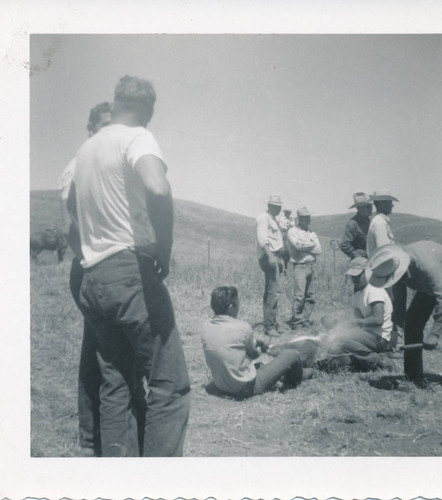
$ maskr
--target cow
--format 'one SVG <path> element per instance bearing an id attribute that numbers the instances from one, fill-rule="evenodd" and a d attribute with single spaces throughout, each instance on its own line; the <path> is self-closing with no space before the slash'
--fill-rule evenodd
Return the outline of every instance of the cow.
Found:
<path id="1" fill-rule="evenodd" d="M 38 264 L 38 255 L 44 250 L 55 251 L 56 249 L 59 263 L 63 262 L 63 258 L 67 248 L 67 242 L 62 232 L 58 228 L 54 227 L 53 229 L 46 229 L 43 231 L 32 233 L 30 239 L 30 257 Z"/>

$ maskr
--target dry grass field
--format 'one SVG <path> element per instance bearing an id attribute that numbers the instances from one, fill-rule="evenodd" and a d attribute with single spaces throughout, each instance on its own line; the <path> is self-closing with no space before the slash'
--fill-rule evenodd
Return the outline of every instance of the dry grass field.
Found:
<path id="1" fill-rule="evenodd" d="M 282 393 L 277 391 L 243 401 L 211 395 L 205 389 L 211 378 L 205 365 L 199 333 L 200 324 L 210 315 L 209 303 L 211 290 L 218 285 L 236 285 L 241 297 L 240 317 L 255 325 L 261 321 L 263 277 L 255 259 L 254 220 L 188 202 L 177 202 L 174 255 L 167 283 L 171 294 L 190 372 L 192 391 L 192 404 L 184 455 L 194 457 L 255 456 L 442 456 L 442 387 L 435 384 L 425 391 L 406 384 L 402 391 L 376 389 L 368 384 L 367 379 L 382 376 L 383 372 L 365 375 L 347 373 L 332 375 L 319 372 L 296 388 Z M 78 365 L 82 332 L 82 318 L 71 297 L 68 287 L 70 252 L 59 266 L 55 255 L 46 252 L 40 255 L 40 265 L 31 264 L 31 457 L 70 457 L 78 455 L 77 433 L 78 419 L 76 403 Z M 320 283 L 314 320 L 329 312 L 339 318 L 352 314 L 349 305 L 351 289 L 342 276 L 348 260 L 338 252 L 335 265 L 328 237 L 321 237 L 323 252 L 320 262 Z M 54 192 L 36 192 L 31 194 L 31 232 L 59 224 L 58 201 Z M 290 316 L 291 273 L 284 282 L 285 292 L 281 298 L 280 315 L 282 321 Z M 425 371 L 440 372 L 441 350 L 424 353 Z M 402 373 L 402 359 L 397 359 L 395 373 Z M 346 218 L 336 225 L 336 237 L 342 230 Z M 285 333 L 280 340 L 293 338 L 291 333 Z M 210 266 L 208 260 L 208 240 L 210 236 Z M 313 229 L 322 222 L 311 220 Z"/>

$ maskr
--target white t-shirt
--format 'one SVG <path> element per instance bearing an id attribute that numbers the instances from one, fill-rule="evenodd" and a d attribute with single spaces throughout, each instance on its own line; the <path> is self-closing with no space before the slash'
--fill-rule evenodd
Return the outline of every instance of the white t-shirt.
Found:
<path id="1" fill-rule="evenodd" d="M 272 252 L 277 252 L 283 248 L 283 243 L 282 234 L 276 219 L 268 212 L 266 212 L 257 217 L 256 222 L 256 231 L 257 253 L 259 259 L 264 253 L 263 247 L 268 244 Z"/>
<path id="2" fill-rule="evenodd" d="M 76 190 L 77 211 L 81 241 L 81 247 L 84 258 L 81 264 L 86 268 L 90 267 L 119 251 L 155 242 L 156 238 L 146 207 L 146 191 L 139 177 L 134 171 L 134 167 L 139 158 L 145 155 L 153 155 L 162 160 L 160 149 L 153 135 L 143 127 L 130 127 L 120 124 L 113 124 L 105 127 L 83 144 L 77 153 L 74 179 Z"/>
<path id="3" fill-rule="evenodd" d="M 383 323 L 381 326 L 363 327 L 366 329 L 379 335 L 386 340 L 390 342 L 392 328 L 393 324 L 391 318 L 392 312 L 393 310 L 392 303 L 388 294 L 383 288 L 377 288 L 369 284 L 365 288 L 355 293 L 353 297 L 353 305 L 355 309 L 358 309 L 364 318 L 372 315 L 371 310 L 371 304 L 378 302 L 384 302 L 384 312 Z"/>

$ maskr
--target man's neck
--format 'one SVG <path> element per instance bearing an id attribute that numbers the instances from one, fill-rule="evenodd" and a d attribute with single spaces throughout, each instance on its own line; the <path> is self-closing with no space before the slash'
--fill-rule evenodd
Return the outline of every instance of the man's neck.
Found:
<path id="1" fill-rule="evenodd" d="M 133 113 L 119 113 L 115 115 L 109 125 L 116 124 L 120 124 L 125 125 L 129 127 L 142 127 L 146 128 L 147 124 L 142 121 L 137 114 Z"/>

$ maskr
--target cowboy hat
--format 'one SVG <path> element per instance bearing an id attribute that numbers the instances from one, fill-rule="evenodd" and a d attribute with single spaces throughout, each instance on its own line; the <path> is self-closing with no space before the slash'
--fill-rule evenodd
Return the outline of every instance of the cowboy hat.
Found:
<path id="1" fill-rule="evenodd" d="M 410 256 L 401 245 L 393 244 L 389 244 L 377 248 L 368 261 L 365 270 L 367 281 L 372 285 L 379 288 L 387 288 L 395 284 L 406 272 L 410 263 Z"/>
<path id="2" fill-rule="evenodd" d="M 270 205 L 282 206 L 283 204 L 280 196 L 278 195 L 270 195 L 267 203 Z"/>
<path id="3" fill-rule="evenodd" d="M 372 201 L 399 201 L 396 197 L 392 196 L 390 190 L 384 189 L 376 191 L 375 191 L 372 197 L 371 196 Z"/>
<path id="4" fill-rule="evenodd" d="M 372 204 L 370 196 L 363 192 L 358 192 L 353 195 L 354 201 L 353 205 L 350 206 L 349 209 L 354 208 L 361 206 L 371 205 Z"/>
<path id="5" fill-rule="evenodd" d="M 307 216 L 311 216 L 312 214 L 305 206 L 300 208 L 297 211 L 297 216 L 300 217 Z"/>
<path id="6" fill-rule="evenodd" d="M 367 259 L 364 257 L 357 257 L 353 259 L 352 259 L 349 265 L 349 267 L 345 274 L 348 275 L 354 276 L 358 276 L 363 272 L 365 268 L 367 263 Z"/>

